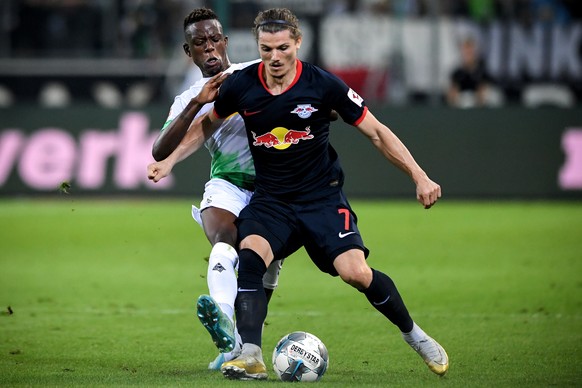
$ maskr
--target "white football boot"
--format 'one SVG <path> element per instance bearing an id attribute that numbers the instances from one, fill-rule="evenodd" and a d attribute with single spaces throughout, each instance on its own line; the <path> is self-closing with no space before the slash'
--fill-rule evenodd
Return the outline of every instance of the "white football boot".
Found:
<path id="1" fill-rule="evenodd" d="M 221 371 L 226 378 L 240 380 L 266 380 L 268 376 L 266 367 L 262 358 L 262 351 L 257 345 L 251 344 L 244 344 L 242 348 L 242 352 L 240 356 L 230 361 L 224 362 L 221 367 Z"/>
<path id="2" fill-rule="evenodd" d="M 431 371 L 440 376 L 445 375 L 449 367 L 449 363 L 448 356 L 443 347 L 436 341 L 425 333 L 415 323 L 413 330 L 409 333 L 404 333 L 402 334 L 405 341 L 420 355 Z"/>

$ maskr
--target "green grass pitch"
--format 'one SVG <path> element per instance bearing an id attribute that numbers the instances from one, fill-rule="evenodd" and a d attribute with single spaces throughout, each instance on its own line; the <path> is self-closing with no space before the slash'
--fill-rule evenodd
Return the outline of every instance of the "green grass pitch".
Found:
<path id="1" fill-rule="evenodd" d="M 319 384 L 328 386 L 461 387 L 474 386 L 493 387 L 582 386 L 582 204 L 578 202 L 465 202 L 444 200 L 428 212 L 412 200 L 403 202 L 352 201 L 364 239 L 371 252 L 369 264 L 389 274 L 396 282 L 414 319 L 446 348 L 451 361 L 449 373 L 443 378 L 433 375 L 414 352 L 401 340 L 398 330 L 377 313 L 357 291 L 337 280 L 319 272 L 302 251 L 289 258 L 283 268 L 279 287 L 271 303 L 264 332 L 264 355 L 270 371 L 271 352 L 279 337 L 298 329 L 314 333 L 327 344 L 331 365 Z M 198 225 L 190 217 L 190 201 L 123 200 L 91 201 L 65 195 L 50 201 L 3 199 L 0 203 L 0 386 L 190 386 L 195 387 L 244 386 L 248 387 L 280 384 L 271 370 L 268 382 L 232 382 L 205 368 L 217 352 L 194 313 L 195 299 L 206 291 L 206 260 L 210 247 Z"/>

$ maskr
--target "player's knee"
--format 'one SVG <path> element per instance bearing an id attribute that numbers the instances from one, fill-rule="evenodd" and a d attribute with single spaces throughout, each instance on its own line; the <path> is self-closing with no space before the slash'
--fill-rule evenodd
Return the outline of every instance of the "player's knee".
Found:
<path id="1" fill-rule="evenodd" d="M 257 253 L 249 249 L 243 249 L 239 251 L 239 259 L 238 284 L 240 288 L 249 289 L 263 289 L 263 284 L 262 280 L 267 268 L 263 260 Z"/>
<path id="2" fill-rule="evenodd" d="M 243 238 L 239 245 L 239 250 L 249 249 L 255 252 L 262 258 L 263 258 L 266 265 L 270 264 L 273 260 L 274 256 L 272 249 L 268 241 L 263 237 L 259 235 L 253 234 L 255 235 L 250 235 Z"/>
<path id="3" fill-rule="evenodd" d="M 210 253 L 208 263 L 209 268 L 214 268 L 217 264 L 226 265 L 228 264 L 231 267 L 236 269 L 238 265 L 238 255 L 234 246 L 223 242 L 217 242 L 213 247 Z"/>
<path id="4" fill-rule="evenodd" d="M 345 269 L 339 273 L 340 278 L 346 283 L 350 285 L 359 290 L 366 289 L 371 284 L 373 275 L 371 269 L 367 266 L 360 266 L 356 267 L 352 267 L 348 269 Z"/>
<path id="5" fill-rule="evenodd" d="M 230 229 L 219 229 L 212 232 L 208 234 L 208 238 L 212 245 L 221 242 L 225 243 L 232 246 L 236 246 L 236 229 L 228 230 Z"/>
<path id="6" fill-rule="evenodd" d="M 360 290 L 366 289 L 371 284 L 373 276 L 372 271 L 366 262 L 363 252 L 359 250 L 353 249 L 339 255 L 334 261 L 334 266 L 341 279 L 345 282 Z"/>

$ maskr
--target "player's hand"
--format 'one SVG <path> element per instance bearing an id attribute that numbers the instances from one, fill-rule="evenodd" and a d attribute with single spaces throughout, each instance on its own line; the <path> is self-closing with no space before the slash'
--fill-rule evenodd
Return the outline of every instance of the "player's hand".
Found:
<path id="1" fill-rule="evenodd" d="M 420 181 L 417 185 L 416 190 L 417 198 L 418 202 L 422 204 L 426 210 L 432 207 L 442 195 L 440 185 L 434 182 L 427 177 L 427 178 Z"/>
<path id="2" fill-rule="evenodd" d="M 203 87 L 195 99 L 201 104 L 205 104 L 214 101 L 218 95 L 220 86 L 224 81 L 231 73 L 221 72 L 212 77 Z"/>
<path id="3" fill-rule="evenodd" d="M 149 179 L 156 183 L 165 177 L 169 175 L 173 166 L 166 160 L 164 160 L 159 162 L 155 162 L 148 165 L 147 169 L 148 175 L 148 179 Z"/>

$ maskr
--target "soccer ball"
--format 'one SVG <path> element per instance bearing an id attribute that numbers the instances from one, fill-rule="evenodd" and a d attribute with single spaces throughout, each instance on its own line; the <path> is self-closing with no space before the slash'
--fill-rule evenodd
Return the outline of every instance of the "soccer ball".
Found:
<path id="1" fill-rule="evenodd" d="M 308 332 L 297 331 L 286 335 L 278 342 L 273 352 L 272 360 L 274 370 L 281 381 L 295 381 L 312 382 L 320 380 L 328 367 L 329 361 L 327 348 L 321 340 Z"/>

